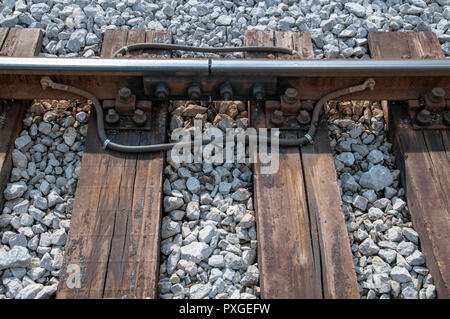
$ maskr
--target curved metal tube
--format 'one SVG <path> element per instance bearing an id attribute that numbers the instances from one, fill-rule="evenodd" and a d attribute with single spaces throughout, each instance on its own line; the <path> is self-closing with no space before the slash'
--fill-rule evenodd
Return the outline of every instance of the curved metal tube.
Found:
<path id="1" fill-rule="evenodd" d="M 113 58 L 120 54 L 124 54 L 131 51 L 148 49 L 155 50 L 170 50 L 172 51 L 177 50 L 181 51 L 202 52 L 214 53 L 237 52 L 263 52 L 280 53 L 293 55 L 296 54 L 296 51 L 287 48 L 274 46 L 253 46 L 231 47 L 197 47 L 182 45 L 174 44 L 152 43 L 138 43 L 122 47 L 114 53 Z"/>
<path id="2" fill-rule="evenodd" d="M 67 91 L 86 98 L 93 102 L 97 117 L 97 124 L 98 136 L 104 148 L 108 148 L 115 151 L 131 153 L 148 152 L 156 152 L 169 150 L 176 145 L 183 146 L 192 146 L 194 141 L 182 143 L 182 142 L 148 145 L 133 146 L 120 144 L 110 141 L 107 137 L 104 129 L 103 114 L 103 109 L 98 99 L 92 94 L 86 91 L 71 86 L 53 82 L 49 77 L 42 77 L 41 84 L 43 89 L 50 88 L 63 91 Z M 279 146 L 301 146 L 309 143 L 313 144 L 313 139 L 316 132 L 318 120 L 324 104 L 329 100 L 345 95 L 362 91 L 368 88 L 373 90 L 375 84 L 375 80 L 370 78 L 363 83 L 359 85 L 346 88 L 335 91 L 328 94 L 323 97 L 315 104 L 310 127 L 308 133 L 297 139 L 279 139 Z M 256 138 L 263 142 L 268 143 L 272 142 L 267 137 L 257 136 Z M 202 142 L 203 145 L 211 143 L 214 140 L 208 139 L 203 139 Z M 245 136 L 246 144 L 250 140 L 250 136 Z"/>
<path id="3" fill-rule="evenodd" d="M 322 97 L 315 105 L 313 110 L 313 114 L 311 120 L 311 124 L 307 134 L 297 139 L 279 139 L 279 145 L 288 146 L 301 146 L 309 143 L 313 144 L 313 138 L 316 132 L 320 114 L 323 108 L 323 106 L 327 101 L 346 95 L 357 92 L 363 91 L 367 89 L 373 90 L 375 85 L 375 79 L 369 78 L 363 83 L 359 85 L 341 89 L 330 93 Z"/>
<path id="4" fill-rule="evenodd" d="M 67 91 L 72 93 L 86 98 L 92 101 L 96 112 L 97 118 L 97 126 L 98 136 L 102 144 L 104 149 L 108 148 L 115 151 L 131 153 L 144 152 L 155 152 L 168 150 L 175 146 L 177 143 L 157 144 L 153 145 L 133 146 L 120 144 L 110 141 L 107 137 L 104 128 L 103 113 L 103 109 L 100 103 L 96 97 L 90 93 L 86 91 L 67 85 L 56 83 L 52 81 L 49 77 L 43 77 L 41 80 L 41 84 L 43 89 L 50 88 L 63 91 Z M 205 141 L 205 144 L 207 144 L 211 141 Z"/>

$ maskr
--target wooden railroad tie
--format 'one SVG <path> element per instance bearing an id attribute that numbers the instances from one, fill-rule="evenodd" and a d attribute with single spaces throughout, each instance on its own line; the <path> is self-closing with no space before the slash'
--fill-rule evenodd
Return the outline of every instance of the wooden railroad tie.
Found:
<path id="1" fill-rule="evenodd" d="M 79 180 L 76 192 L 75 201 L 65 254 L 64 270 L 69 274 L 71 264 L 80 265 L 82 272 L 81 288 L 70 288 L 63 279 L 57 293 L 57 298 L 156 298 L 159 267 L 159 241 L 160 237 L 162 182 L 164 161 L 164 153 L 136 154 L 128 154 L 109 151 L 104 151 L 98 139 L 95 115 L 91 116 Z M 131 145 L 157 144 L 165 142 L 168 111 L 166 103 L 159 103 L 152 108 L 150 118 L 152 131 L 118 133 L 110 136 L 111 141 Z M 106 30 L 101 51 L 101 58 L 111 58 L 113 53 L 122 46 L 140 42 L 164 42 L 171 37 L 171 33 L 164 31 L 128 31 Z M 160 52 L 154 58 L 163 57 Z"/>
<path id="2" fill-rule="evenodd" d="M 279 172 L 269 175 L 259 173 L 262 164 L 256 162 L 254 170 L 254 198 L 258 236 L 258 261 L 260 273 L 261 298 L 359 298 L 359 294 L 349 241 L 343 213 L 332 152 L 330 148 L 326 125 L 322 124 L 319 129 L 318 136 L 314 145 L 303 147 L 290 147 L 280 151 Z M 312 44 L 309 32 L 286 32 L 246 31 L 245 38 L 245 45 L 277 45 L 292 48 L 301 54 L 295 58 L 313 58 Z M 254 127 L 271 127 L 268 113 L 254 104 L 250 120 Z M 262 55 L 247 54 L 247 58 L 255 58 L 268 57 Z M 277 56 L 282 59 L 287 56 Z"/>
<path id="3" fill-rule="evenodd" d="M 425 257 L 426 264 L 429 269 L 435 284 L 438 298 L 450 298 L 450 173 L 450 140 L 448 130 L 414 130 L 410 123 L 410 119 L 405 109 L 391 104 L 388 108 L 388 128 L 398 166 L 401 170 L 402 182 L 405 188 L 408 205 L 413 224 L 419 235 L 421 248 Z M 403 33 L 391 32 L 375 32 L 369 34 L 369 46 L 373 59 L 397 59 L 401 58 L 414 59 L 445 58 L 435 34 L 431 32 L 407 32 Z"/>

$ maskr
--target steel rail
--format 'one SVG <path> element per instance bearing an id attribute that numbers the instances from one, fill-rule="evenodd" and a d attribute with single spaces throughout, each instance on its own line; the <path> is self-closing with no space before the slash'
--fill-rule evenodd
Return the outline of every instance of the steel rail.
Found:
<path id="1" fill-rule="evenodd" d="M 338 76 L 345 74 L 352 76 L 384 74 L 382 76 L 397 76 L 401 74 L 407 74 L 421 76 L 433 75 L 437 74 L 444 75 L 450 74 L 450 59 L 424 60 L 352 60 L 348 59 L 336 60 L 246 60 L 231 59 L 229 60 L 209 59 L 107 59 L 65 58 L 33 57 L 29 58 L 15 57 L 0 57 L 0 74 L 19 74 L 25 72 L 30 72 L 42 74 L 49 73 L 100 73 L 105 75 L 109 73 L 120 74 L 135 74 L 191 73 L 197 75 L 203 74 L 237 76 L 256 74 L 266 74 L 274 76 Z"/>
<path id="2" fill-rule="evenodd" d="M 396 75 L 398 73 L 409 73 L 421 75 L 427 73 L 446 73 L 450 74 L 450 59 L 430 60 L 355 60 L 351 59 L 333 60 L 230 60 L 216 60 L 212 59 L 211 73 L 223 75 L 261 74 L 262 73 L 277 76 L 307 76 L 308 74 L 331 75 L 335 74 L 340 75 L 344 73 L 364 74 L 379 73 Z"/>
<path id="3" fill-rule="evenodd" d="M 163 72 L 171 73 L 182 72 L 209 74 L 210 67 L 208 59 L 147 59 L 127 59 L 69 58 L 37 57 L 0 57 L 0 73 L 6 73 L 11 74 L 15 71 L 37 71 L 42 73 L 55 71 L 69 73 L 87 72 L 104 73 L 155 73 L 159 74 Z"/>

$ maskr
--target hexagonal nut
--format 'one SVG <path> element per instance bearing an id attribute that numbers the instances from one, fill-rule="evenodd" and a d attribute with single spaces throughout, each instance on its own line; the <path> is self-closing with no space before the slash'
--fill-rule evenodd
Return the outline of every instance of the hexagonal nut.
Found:
<path id="1" fill-rule="evenodd" d="M 274 110 L 271 116 L 271 122 L 276 126 L 281 126 L 284 124 L 285 120 L 283 112 L 278 110 Z"/>

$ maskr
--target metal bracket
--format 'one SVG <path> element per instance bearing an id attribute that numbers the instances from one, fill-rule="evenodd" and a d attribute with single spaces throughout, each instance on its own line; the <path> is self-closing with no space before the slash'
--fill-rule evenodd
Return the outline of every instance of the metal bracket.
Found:
<path id="1" fill-rule="evenodd" d="M 205 76 L 201 75 L 194 77 L 188 75 L 178 74 L 162 74 L 157 77 L 144 75 L 143 80 L 144 95 L 150 100 L 202 100 L 207 101 L 210 96 L 214 100 L 260 100 L 278 95 L 277 86 L 277 80 L 275 77 L 267 76 L 262 77 L 258 76 L 245 76 L 237 78 L 235 77 L 211 75 Z M 160 96 L 161 91 L 165 93 Z M 160 87 L 164 85 L 164 90 Z"/>
<path id="2" fill-rule="evenodd" d="M 311 123 L 311 118 L 314 105 L 313 100 L 305 100 L 301 101 L 298 97 L 298 93 L 296 89 L 292 88 L 288 88 L 280 98 L 280 101 L 266 101 L 265 105 L 266 113 L 269 117 L 270 121 L 269 126 L 280 128 L 280 131 L 307 131 Z"/>
<path id="3" fill-rule="evenodd" d="M 434 88 L 416 100 L 408 100 L 408 113 L 410 117 L 412 125 L 414 129 L 450 129 L 450 100 L 445 100 L 445 90 L 438 88 Z"/>
<path id="4" fill-rule="evenodd" d="M 102 104 L 103 109 L 106 111 L 104 125 L 105 123 L 105 130 L 128 130 L 151 131 L 151 123 L 150 119 L 152 107 L 152 102 L 147 100 L 136 100 L 136 96 L 127 88 L 121 88 L 118 92 L 115 100 L 104 100 Z"/>

